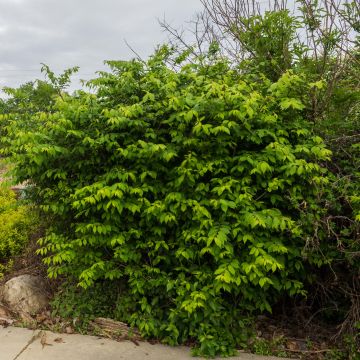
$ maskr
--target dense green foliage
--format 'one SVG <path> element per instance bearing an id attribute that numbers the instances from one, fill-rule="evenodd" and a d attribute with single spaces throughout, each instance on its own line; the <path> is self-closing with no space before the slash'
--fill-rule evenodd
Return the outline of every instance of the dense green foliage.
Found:
<path id="1" fill-rule="evenodd" d="M 31 235 L 35 230 L 38 222 L 36 214 L 30 206 L 22 204 L 19 204 L 15 197 L 14 192 L 1 186 L 0 187 L 0 277 L 2 277 L 4 269 L 6 270 L 8 263 L 12 256 L 19 254 L 25 247 Z"/>
<path id="2" fill-rule="evenodd" d="M 179 73 L 172 71 L 165 64 L 167 51 L 164 47 L 144 65 L 140 61 L 108 63 L 114 71 L 92 82 L 97 91 L 95 95 L 79 92 L 75 96 L 58 99 L 55 112 L 35 115 L 40 125 L 37 131 L 17 131 L 12 147 L 18 167 L 14 171 L 19 181 L 32 179 L 41 208 L 54 216 L 52 231 L 42 242 L 50 275 L 71 274 L 76 276 L 82 286 L 87 287 L 101 279 L 126 279 L 127 293 L 122 298 L 124 319 L 140 329 L 144 335 L 163 338 L 173 344 L 195 337 L 203 354 L 230 353 L 241 341 L 242 315 L 255 310 L 271 310 L 271 305 L 285 294 L 303 294 L 303 281 L 307 278 L 301 253 L 312 224 L 322 213 L 316 201 L 327 178 L 319 162 L 328 159 L 330 154 L 319 137 L 313 136 L 302 116 L 302 94 L 315 84 L 307 85 L 302 77 L 287 72 L 275 84 L 264 78 L 257 83 L 231 70 L 226 63 L 220 61 L 209 64 L 184 65 Z"/>

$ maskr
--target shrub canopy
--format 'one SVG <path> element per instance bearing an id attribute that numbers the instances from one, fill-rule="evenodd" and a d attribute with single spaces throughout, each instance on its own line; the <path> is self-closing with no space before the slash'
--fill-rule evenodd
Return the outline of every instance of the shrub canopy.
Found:
<path id="1" fill-rule="evenodd" d="M 275 84 L 264 78 L 240 75 L 229 67 L 226 62 L 207 59 L 183 65 L 179 71 L 172 70 L 166 65 L 167 49 L 162 47 L 149 61 L 108 62 L 112 71 L 90 82 L 96 93 L 77 92 L 74 96 L 59 98 L 54 112 L 34 114 L 32 121 L 38 125 L 36 130 L 18 131 L 11 149 L 18 164 L 14 172 L 18 181 L 32 180 L 35 197 L 45 211 L 54 217 L 52 229 L 42 243 L 41 253 L 45 255 L 50 275 L 69 274 L 76 276 L 81 286 L 87 287 L 102 279 L 120 279 L 126 286 L 117 306 L 123 319 L 138 327 L 144 335 L 162 338 L 172 344 L 181 343 L 190 338 L 197 339 L 202 354 L 230 354 L 240 342 L 244 326 L 243 314 L 256 310 L 268 310 L 284 294 L 303 294 L 306 262 L 301 254 L 315 222 L 321 215 L 317 199 L 328 177 L 320 164 L 331 155 L 318 136 L 313 136 L 302 114 L 306 92 L 317 84 L 306 84 L 301 76 L 286 72 Z"/>

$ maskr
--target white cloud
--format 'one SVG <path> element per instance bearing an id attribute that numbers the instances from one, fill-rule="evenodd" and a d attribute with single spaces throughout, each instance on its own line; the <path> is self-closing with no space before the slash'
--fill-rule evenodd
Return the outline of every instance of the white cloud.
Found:
<path id="1" fill-rule="evenodd" d="M 75 65 L 79 65 L 81 69 L 80 76 L 87 77 L 101 68 L 104 59 L 127 59 L 133 56 L 131 50 L 125 45 L 124 38 L 143 57 L 148 56 L 153 50 L 156 45 L 164 41 L 166 36 L 161 30 L 157 18 L 165 17 L 174 24 L 180 25 L 191 18 L 193 14 L 202 7 L 199 0 L 88 0 L 0 0 L 0 83 L 11 86 L 15 86 L 39 76 L 40 63 L 44 62 L 57 71 Z"/>

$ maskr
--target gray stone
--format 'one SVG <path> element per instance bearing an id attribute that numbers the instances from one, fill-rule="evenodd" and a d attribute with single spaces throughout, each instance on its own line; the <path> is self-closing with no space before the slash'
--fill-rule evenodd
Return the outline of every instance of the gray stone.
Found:
<path id="1" fill-rule="evenodd" d="M 22 275 L 13 278 L 6 282 L 1 291 L 2 301 L 7 304 L 10 309 L 15 312 L 34 314 L 48 305 L 48 298 L 45 289 L 46 289 L 46 285 L 43 279 L 39 276 L 27 275 Z"/>

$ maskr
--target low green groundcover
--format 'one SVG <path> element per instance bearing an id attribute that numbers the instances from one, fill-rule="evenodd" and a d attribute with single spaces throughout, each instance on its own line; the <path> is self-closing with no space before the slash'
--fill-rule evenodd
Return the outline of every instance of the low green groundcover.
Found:
<path id="1" fill-rule="evenodd" d="M 36 228 L 38 221 L 37 216 L 32 207 L 23 204 L 19 204 L 13 191 L 5 187 L 0 185 L 0 277 L 2 277 L 5 270 L 9 268 L 9 262 L 12 256 L 19 254 L 25 247 L 32 233 Z"/>

